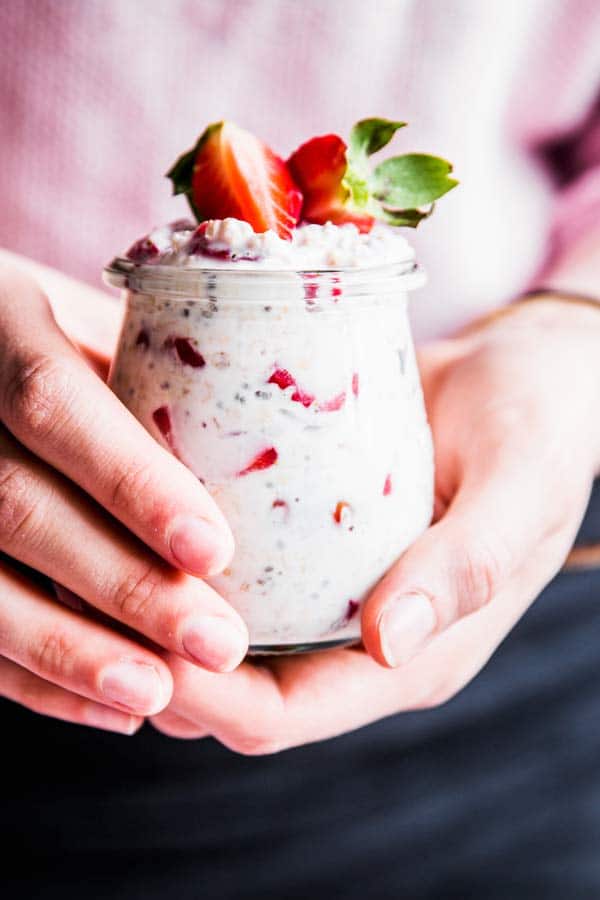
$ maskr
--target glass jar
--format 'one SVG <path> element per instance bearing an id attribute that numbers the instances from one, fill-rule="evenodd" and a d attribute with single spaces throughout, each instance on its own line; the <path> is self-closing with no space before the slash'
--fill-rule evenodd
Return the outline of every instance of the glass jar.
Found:
<path id="1" fill-rule="evenodd" d="M 311 272 L 224 268 L 204 269 L 159 265 L 136 265 L 119 258 L 104 270 L 107 283 L 122 288 L 127 310 L 109 381 L 112 389 L 152 435 L 196 474 L 226 514 L 237 544 L 231 566 L 208 582 L 240 612 L 249 627 L 252 653 L 297 652 L 352 644 L 360 639 L 360 604 L 385 572 L 430 522 L 433 502 L 433 454 L 407 312 L 407 291 L 422 284 L 424 276 L 413 262 L 372 268 Z"/>

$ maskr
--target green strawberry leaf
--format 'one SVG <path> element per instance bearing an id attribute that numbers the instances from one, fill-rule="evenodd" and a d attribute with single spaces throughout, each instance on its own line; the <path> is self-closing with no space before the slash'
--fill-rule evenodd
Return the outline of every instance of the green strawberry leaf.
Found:
<path id="1" fill-rule="evenodd" d="M 376 214 L 377 218 L 392 226 L 400 226 L 416 228 L 422 220 L 427 218 L 432 214 L 434 207 L 434 203 L 426 210 L 411 209 L 397 210 L 390 210 L 380 206 L 379 210 Z"/>
<path id="2" fill-rule="evenodd" d="M 442 196 L 458 184 L 456 179 L 449 177 L 452 167 L 450 163 L 438 157 L 415 153 L 396 157 L 385 160 L 376 167 L 371 176 L 370 183 L 373 194 L 385 207 L 401 211 L 412 210 L 427 205 Z"/>
<path id="3" fill-rule="evenodd" d="M 350 202 L 356 209 L 363 209 L 369 202 L 371 197 L 368 182 L 349 162 L 342 180 L 342 187 L 348 192 L 346 202 Z"/>
<path id="4" fill-rule="evenodd" d="M 404 127 L 407 123 L 379 118 L 369 118 L 357 122 L 352 129 L 349 139 L 349 159 L 354 162 L 374 154 L 388 144 L 398 129 Z"/>
<path id="5" fill-rule="evenodd" d="M 175 163 L 166 174 L 166 177 L 170 178 L 173 184 L 173 195 L 184 194 L 190 191 L 191 187 L 195 158 L 197 150 L 197 144 L 193 149 L 179 157 Z"/>

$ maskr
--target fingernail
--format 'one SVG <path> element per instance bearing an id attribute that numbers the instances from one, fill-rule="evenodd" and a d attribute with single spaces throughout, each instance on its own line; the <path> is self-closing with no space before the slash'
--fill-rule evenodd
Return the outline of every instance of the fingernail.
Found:
<path id="1" fill-rule="evenodd" d="M 422 594 L 414 593 L 396 597 L 384 609 L 379 621 L 379 634 L 382 653 L 389 666 L 396 667 L 408 661 L 421 649 L 436 627 L 436 616 L 430 600 Z"/>
<path id="2" fill-rule="evenodd" d="M 231 541 L 226 532 L 207 520 L 193 517 L 185 517 L 178 519 L 170 539 L 170 549 L 177 563 L 184 569 L 194 574 L 201 575 L 211 575 L 216 574 L 224 568 L 230 560 L 232 548 Z"/>
<path id="3" fill-rule="evenodd" d="M 247 640 L 241 629 L 222 616 L 211 616 L 207 615 L 195 617 L 185 624 L 182 634 L 182 644 L 187 653 L 204 667 L 214 671 L 223 672 L 229 672 L 236 668 L 247 653 Z"/>
<path id="4" fill-rule="evenodd" d="M 126 660 L 109 665 L 103 670 L 100 681 L 100 690 L 106 699 L 126 707 L 133 712 L 143 715 L 155 714 L 160 709 L 164 694 L 163 684 L 155 667 L 150 664 Z"/>
<path id="5" fill-rule="evenodd" d="M 90 703 L 85 710 L 85 724 L 97 728 L 131 736 L 137 731 L 142 723 L 140 719 L 132 715 L 128 715 L 98 704 Z"/>

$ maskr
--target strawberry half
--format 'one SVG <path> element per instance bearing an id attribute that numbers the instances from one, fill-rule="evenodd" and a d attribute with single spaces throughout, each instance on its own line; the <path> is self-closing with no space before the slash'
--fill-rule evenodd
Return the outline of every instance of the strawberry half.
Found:
<path id="1" fill-rule="evenodd" d="M 226 120 L 208 126 L 193 149 L 181 157 L 167 174 L 173 182 L 174 194 L 185 193 L 198 221 L 231 217 L 246 221 L 258 233 L 273 229 L 281 238 L 289 239 L 299 217 L 302 205 L 302 194 L 294 182 L 283 160 L 255 136 Z"/>
<path id="2" fill-rule="evenodd" d="M 352 223 L 362 232 L 369 232 L 375 221 L 375 217 L 352 207 L 350 189 L 343 183 L 348 171 L 347 144 L 336 134 L 328 134 L 310 140 L 299 147 L 288 160 L 287 164 L 292 176 L 304 195 L 302 217 L 305 221 L 324 225 L 328 221 L 337 225 Z"/>

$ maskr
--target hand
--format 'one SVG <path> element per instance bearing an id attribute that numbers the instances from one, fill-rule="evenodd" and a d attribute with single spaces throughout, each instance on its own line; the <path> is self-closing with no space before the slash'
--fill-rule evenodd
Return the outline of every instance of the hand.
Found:
<path id="1" fill-rule="evenodd" d="M 0 695 L 21 703 L 35 711 L 76 722 L 131 733 L 145 717 L 164 708 L 172 695 L 172 677 L 158 650 L 164 648 L 213 671 L 231 670 L 245 656 L 248 632 L 239 616 L 200 578 L 224 568 L 233 550 L 232 536 L 220 511 L 193 474 L 158 445 L 125 409 L 57 325 L 35 281 L 11 267 L 0 267 Z M 16 569 L 11 558 L 59 583 L 58 596 L 79 610 L 70 609 Z"/>
<path id="2" fill-rule="evenodd" d="M 532 601 L 562 565 L 581 522 L 600 457 L 600 419 L 597 406 L 600 393 L 600 310 L 549 301 L 523 304 L 509 315 L 455 339 L 425 348 L 421 361 L 426 400 L 436 448 L 436 521 L 385 576 L 366 603 L 361 617 L 365 650 L 357 648 L 243 664 L 236 672 L 219 678 L 173 658 L 169 660 L 176 688 L 169 708 L 152 720 L 158 729 L 173 736 L 190 737 L 211 734 L 232 749 L 245 753 L 265 753 L 339 734 L 399 711 L 437 706 L 455 695 L 480 669 Z"/>

